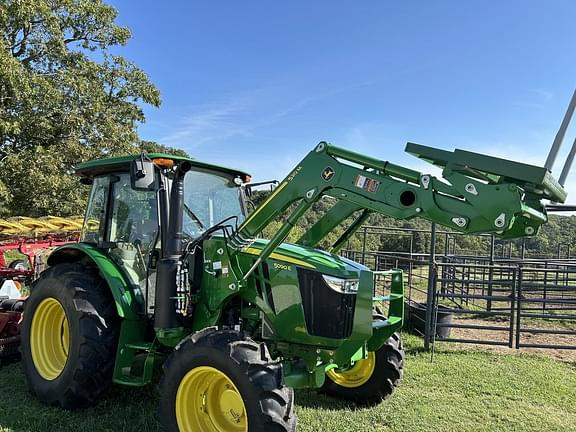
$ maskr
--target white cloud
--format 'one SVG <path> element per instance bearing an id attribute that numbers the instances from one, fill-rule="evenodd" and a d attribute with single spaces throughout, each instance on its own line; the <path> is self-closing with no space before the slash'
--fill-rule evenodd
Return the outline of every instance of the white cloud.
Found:
<path id="1" fill-rule="evenodd" d="M 553 98 L 554 94 L 551 92 L 547 90 L 543 89 L 533 89 L 529 92 L 533 93 L 539 97 L 544 101 L 547 102 L 551 100 Z"/>
<path id="2" fill-rule="evenodd" d="M 253 135 L 256 130 L 270 126 L 280 122 L 284 118 L 300 111 L 313 104 L 338 95 L 344 92 L 357 88 L 371 85 L 373 81 L 367 81 L 318 91 L 311 94 L 298 94 L 287 92 L 285 86 L 273 85 L 236 93 L 225 100 L 208 105 L 179 109 L 188 113 L 176 123 L 174 130 L 170 133 L 157 139 L 160 143 L 189 150 L 210 143 L 218 143 L 236 137 L 248 137 Z"/>
<path id="3" fill-rule="evenodd" d="M 546 108 L 550 101 L 553 99 L 554 95 L 553 93 L 547 90 L 543 89 L 530 89 L 523 99 L 519 101 L 514 102 L 513 105 L 521 107 L 540 109 Z"/>
<path id="4" fill-rule="evenodd" d="M 211 140 L 227 136 L 231 134 L 238 134 L 242 133 L 242 129 L 238 125 L 238 117 L 245 111 L 245 107 L 237 102 L 229 102 L 218 105 L 214 105 L 205 107 L 193 107 L 191 112 L 181 120 L 177 126 L 175 131 L 159 139 L 162 144 L 180 146 L 185 148 L 190 146 L 190 144 L 199 145 Z"/>

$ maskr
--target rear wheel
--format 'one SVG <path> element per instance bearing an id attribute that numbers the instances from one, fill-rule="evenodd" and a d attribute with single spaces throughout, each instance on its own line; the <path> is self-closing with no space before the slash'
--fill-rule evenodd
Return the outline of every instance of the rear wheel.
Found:
<path id="1" fill-rule="evenodd" d="M 29 388 L 42 402 L 70 409 L 93 405 L 111 385 L 119 328 L 119 322 L 113 298 L 105 281 L 99 276 L 96 268 L 77 264 L 63 263 L 50 268 L 42 273 L 26 303 L 22 327 L 22 359 L 25 375 Z"/>
<path id="2" fill-rule="evenodd" d="M 356 362 L 350 367 L 346 369 L 332 369 L 326 373 L 326 379 L 322 391 L 332 396 L 354 402 L 363 405 L 375 405 L 390 396 L 399 383 L 403 375 L 404 353 L 400 336 L 396 332 L 376 352 L 369 352 L 367 358 Z"/>
<path id="3" fill-rule="evenodd" d="M 296 425 L 296 418 L 293 411 L 293 390 L 281 384 L 282 376 L 281 365 L 271 360 L 266 346 L 242 337 L 238 332 L 213 328 L 208 328 L 190 336 L 181 343 L 164 364 L 164 374 L 160 386 L 160 417 L 168 431 L 201 432 L 294 432 Z"/>

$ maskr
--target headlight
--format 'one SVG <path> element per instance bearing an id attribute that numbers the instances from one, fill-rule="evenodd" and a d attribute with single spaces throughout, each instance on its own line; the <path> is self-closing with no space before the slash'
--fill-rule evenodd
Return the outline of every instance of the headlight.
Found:
<path id="1" fill-rule="evenodd" d="M 359 283 L 359 279 L 344 279 L 326 275 L 322 275 L 323 278 L 327 285 L 332 289 L 343 294 L 356 294 L 358 290 Z"/>

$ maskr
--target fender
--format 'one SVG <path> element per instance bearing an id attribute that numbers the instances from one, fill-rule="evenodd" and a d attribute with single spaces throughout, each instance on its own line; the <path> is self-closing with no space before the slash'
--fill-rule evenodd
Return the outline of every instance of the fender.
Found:
<path id="1" fill-rule="evenodd" d="M 112 259 L 108 254 L 92 245 L 87 243 L 73 243 L 59 247 L 51 253 L 46 263 L 51 266 L 65 262 L 92 261 L 99 269 L 101 274 L 108 284 L 116 304 L 117 311 L 119 316 L 127 320 L 142 320 L 143 305 L 142 296 L 138 288 L 133 286 L 122 270 Z"/>

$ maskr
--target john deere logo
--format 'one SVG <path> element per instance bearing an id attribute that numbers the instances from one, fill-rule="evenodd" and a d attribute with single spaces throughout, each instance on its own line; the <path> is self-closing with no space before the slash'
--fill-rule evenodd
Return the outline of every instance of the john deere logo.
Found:
<path id="1" fill-rule="evenodd" d="M 328 181 L 334 176 L 335 172 L 332 168 L 328 166 L 323 170 L 322 175 L 321 173 L 323 179 L 326 181 Z"/>

